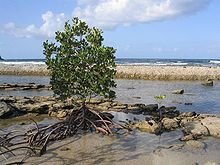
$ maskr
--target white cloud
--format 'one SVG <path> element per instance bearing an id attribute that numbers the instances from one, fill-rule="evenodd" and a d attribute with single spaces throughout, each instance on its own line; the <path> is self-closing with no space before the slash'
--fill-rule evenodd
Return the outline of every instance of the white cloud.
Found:
<path id="1" fill-rule="evenodd" d="M 24 28 L 16 26 L 13 22 L 8 23 L 4 25 L 3 31 L 8 33 L 17 37 L 23 37 L 27 38 L 34 37 L 50 37 L 54 36 L 54 33 L 55 31 L 63 29 L 64 21 L 65 23 L 66 19 L 64 13 L 56 14 L 55 14 L 50 11 L 45 12 L 47 13 L 42 14 L 42 16 L 43 24 L 39 27 L 33 24 L 29 25 L 28 26 Z"/>
<path id="2" fill-rule="evenodd" d="M 77 16 L 85 20 L 91 24 L 104 28 L 113 28 L 122 25 L 127 26 L 132 24 L 141 23 L 148 23 L 148 22 L 164 20 L 183 15 L 192 14 L 202 9 L 208 5 L 212 0 L 95 0 L 88 0 L 87 4 L 85 0 L 78 0 L 78 7 L 75 8 L 73 12 L 73 16 Z"/>
<path id="3" fill-rule="evenodd" d="M 202 9 L 208 5 L 212 0 L 77 0 L 77 6 L 74 8 L 72 16 L 77 16 L 82 19 L 88 22 L 88 24 L 106 29 L 110 29 L 119 26 L 128 26 L 133 24 L 142 23 L 149 23 L 147 22 L 166 20 L 175 17 L 183 15 L 192 14 Z M 43 25 L 39 26 L 32 24 L 25 27 L 20 27 L 16 25 L 12 22 L 5 24 L 3 31 L 8 33 L 17 37 L 24 37 L 28 38 L 33 37 L 53 37 L 55 31 L 64 29 L 63 28 L 64 23 L 67 19 L 64 13 L 56 14 L 50 11 L 42 14 Z"/>

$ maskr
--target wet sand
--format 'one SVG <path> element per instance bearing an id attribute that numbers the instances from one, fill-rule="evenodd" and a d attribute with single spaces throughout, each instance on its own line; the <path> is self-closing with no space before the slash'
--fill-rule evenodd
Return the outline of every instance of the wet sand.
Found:
<path id="1" fill-rule="evenodd" d="M 116 78 L 135 79 L 156 80 L 204 80 L 209 79 L 220 80 L 220 67 L 213 67 L 185 66 L 124 66 L 120 65 L 116 67 L 117 71 Z M 6 64 L 0 64 L 0 75 L 43 75 L 41 76 L 49 75 L 49 71 L 47 70 L 47 66 L 42 64 L 10 64 L 12 65 Z"/>
<path id="2" fill-rule="evenodd" d="M 106 136 L 107 137 L 102 137 L 96 134 L 88 134 L 80 137 L 70 138 L 63 141 L 57 142 L 49 146 L 47 153 L 39 157 L 31 157 L 25 160 L 25 164 L 40 165 L 47 165 L 51 164 L 56 165 L 61 165 L 74 164 L 78 165 L 85 164 L 89 165 L 98 164 L 108 165 L 112 164 L 117 165 L 131 165 L 135 164 L 156 165 L 166 164 L 167 165 L 189 165 L 193 164 L 204 165 L 216 165 L 220 163 L 220 159 L 218 149 L 208 145 L 207 149 L 201 149 L 191 148 L 180 144 L 164 146 L 158 143 L 158 147 L 154 150 L 150 151 L 149 149 L 146 149 L 150 142 L 146 141 L 140 141 L 139 144 L 133 142 L 132 135 L 128 136 L 127 139 L 121 140 Z M 21 153 L 22 154 L 13 160 L 19 161 L 25 156 Z M 11 160 L 8 160 L 8 164 Z M 2 164 L 4 161 L 0 161 Z"/>

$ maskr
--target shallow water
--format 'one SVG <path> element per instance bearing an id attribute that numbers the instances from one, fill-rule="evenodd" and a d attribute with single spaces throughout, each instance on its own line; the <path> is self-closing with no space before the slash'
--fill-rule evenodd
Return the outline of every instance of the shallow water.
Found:
<path id="1" fill-rule="evenodd" d="M 195 111 L 199 113 L 203 113 L 220 114 L 220 81 L 215 81 L 214 87 L 208 87 L 202 86 L 200 81 L 158 81 L 136 80 L 116 80 L 117 88 L 115 89 L 117 97 L 116 100 L 126 103 L 144 103 L 146 104 L 157 103 L 153 97 L 164 93 L 167 97 L 162 101 L 161 105 L 172 106 L 176 106 L 178 110 L 183 111 Z M 45 84 L 45 85 L 49 84 L 49 77 L 43 76 L 4 76 L 0 75 L 0 84 L 5 83 L 20 83 L 18 84 L 30 83 Z M 27 91 L 28 90 L 22 91 L 7 91 L 0 90 L 0 96 L 10 95 L 35 96 L 40 96 L 53 95 L 52 91 L 39 90 Z M 182 95 L 176 95 L 172 94 L 172 90 L 176 89 L 184 89 L 185 93 Z M 185 105 L 185 103 L 192 103 L 192 105 Z"/>
<path id="2" fill-rule="evenodd" d="M 161 148 L 165 148 L 168 146 L 183 143 L 178 140 L 182 135 L 182 130 L 177 130 L 175 131 L 163 133 L 160 137 L 152 134 L 136 131 L 131 134 L 124 137 L 117 138 L 115 137 L 105 137 L 95 134 L 89 134 L 78 137 L 65 139 L 64 141 L 52 144 L 48 149 L 48 153 L 39 158 L 32 158 L 28 160 L 31 165 L 34 162 L 34 164 L 135 164 L 155 164 L 148 161 L 153 161 L 151 153 L 156 149 Z M 181 111 L 194 111 L 202 113 L 213 113 L 220 114 L 220 102 L 217 101 L 220 99 L 220 82 L 215 82 L 214 87 L 205 87 L 201 85 L 201 82 L 195 81 L 155 81 L 133 80 L 116 80 L 117 84 L 116 92 L 117 96 L 116 100 L 127 103 L 143 103 L 147 104 L 156 103 L 154 99 L 155 95 L 165 94 L 168 97 L 162 101 L 161 105 L 176 106 Z M 191 159 L 199 162 L 206 155 L 213 156 L 215 161 L 218 156 L 220 148 L 220 139 L 208 138 L 204 141 L 206 144 L 205 150 L 185 149 L 181 149 L 181 154 L 185 152 L 189 155 L 196 155 Z M 19 83 L 21 84 L 34 82 L 47 85 L 49 82 L 49 77 L 29 76 L 0 76 L 0 83 Z M 0 96 L 11 95 L 36 96 L 52 95 L 52 91 L 6 91 L 0 90 Z M 123 120 L 135 118 L 143 119 L 144 115 L 134 115 L 122 113 L 115 113 L 115 120 Z M 7 128 L 1 127 L 1 130 L 12 130 L 16 129 L 25 130 L 35 125 L 33 123 L 28 125 L 14 125 Z M 171 91 L 177 89 L 185 89 L 185 94 L 181 95 L 175 95 L 171 94 Z M 49 124 L 57 121 L 46 119 L 40 122 L 40 125 Z M 70 151 L 60 151 L 60 147 L 66 147 L 70 148 Z M 184 105 L 184 103 L 192 103 L 192 105 Z M 181 160 L 177 162 L 173 162 L 174 163 L 181 164 Z M 176 157 L 173 157 L 168 159 L 169 161 Z M 156 155 L 156 160 L 161 160 L 157 157 Z M 2 160 L 0 156 L 0 165 Z M 197 161 L 194 157 L 198 157 Z"/>

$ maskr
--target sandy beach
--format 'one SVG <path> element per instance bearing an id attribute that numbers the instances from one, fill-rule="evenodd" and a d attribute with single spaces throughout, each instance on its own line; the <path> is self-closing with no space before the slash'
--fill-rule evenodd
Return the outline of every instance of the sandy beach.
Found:
<path id="1" fill-rule="evenodd" d="M 116 78 L 121 79 L 134 79 L 155 80 L 205 80 L 207 79 L 220 80 L 220 67 L 189 66 L 132 66 L 120 65 L 116 67 L 117 71 Z M 47 70 L 47 66 L 42 64 L 0 64 L 0 75 L 33 75 L 44 76 L 49 75 L 49 71 Z"/>

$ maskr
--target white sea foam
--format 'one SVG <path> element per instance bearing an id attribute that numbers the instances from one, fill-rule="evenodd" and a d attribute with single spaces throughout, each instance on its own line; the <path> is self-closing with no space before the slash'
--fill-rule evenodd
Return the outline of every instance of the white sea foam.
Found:
<path id="1" fill-rule="evenodd" d="M 22 65 L 27 64 L 32 65 L 30 64 L 39 65 L 44 65 L 45 63 L 46 62 L 38 61 L 40 62 L 32 61 L 0 61 L 0 64 L 17 65 Z"/>
<path id="2" fill-rule="evenodd" d="M 210 60 L 209 63 L 220 64 L 220 60 Z"/>
<path id="3" fill-rule="evenodd" d="M 155 63 L 127 63 L 119 64 L 117 65 L 122 65 L 133 66 L 131 65 L 136 66 L 184 66 L 189 64 L 187 63 L 179 63 L 181 62 L 174 63 L 170 62 L 172 63 L 167 63 L 157 62 Z"/>

